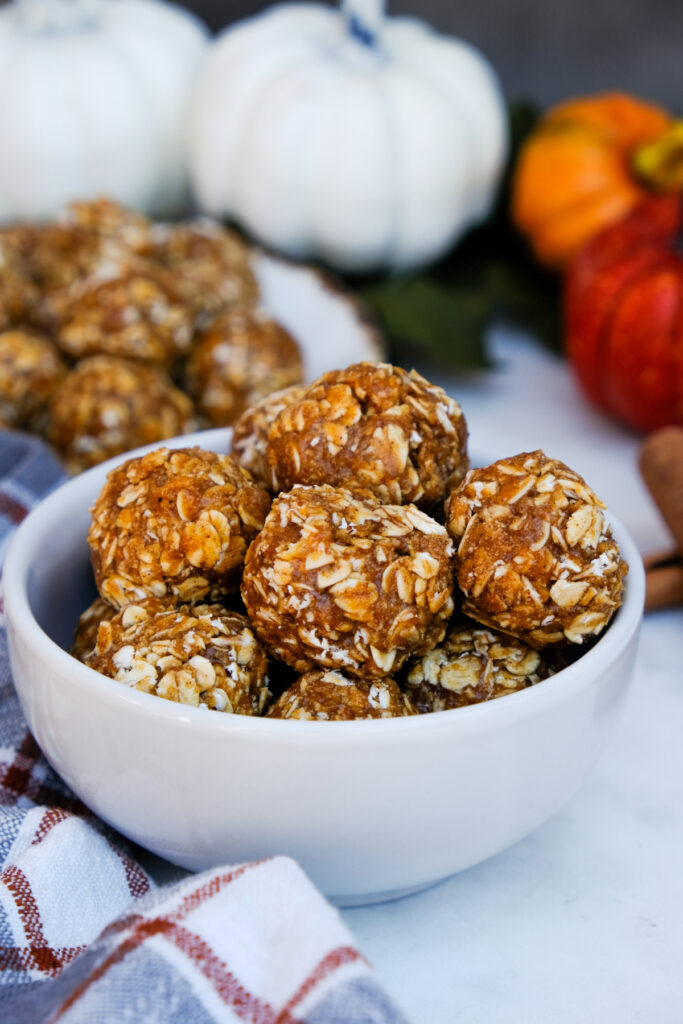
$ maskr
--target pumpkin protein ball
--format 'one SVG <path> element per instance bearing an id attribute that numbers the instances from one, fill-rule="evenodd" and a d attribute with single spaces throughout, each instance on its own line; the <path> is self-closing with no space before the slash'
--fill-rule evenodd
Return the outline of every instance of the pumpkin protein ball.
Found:
<path id="1" fill-rule="evenodd" d="M 207 218 L 180 224 L 157 223 L 151 226 L 144 254 L 175 274 L 178 287 L 184 300 L 192 309 L 197 319 L 197 326 L 202 327 L 214 316 L 226 308 L 249 308 L 256 304 L 259 294 L 258 283 L 251 267 L 249 247 L 237 234 L 224 228 L 216 222 Z"/>
<path id="2" fill-rule="evenodd" d="M 231 453 L 238 463 L 249 472 L 260 485 L 274 492 L 278 489 L 266 457 L 267 444 L 269 427 L 277 415 L 288 406 L 298 401 L 304 395 L 306 388 L 300 385 L 295 385 L 273 393 L 246 409 L 234 424 L 231 445 Z"/>
<path id="3" fill-rule="evenodd" d="M 172 276 L 148 262 L 134 260 L 123 264 L 108 264 L 67 292 L 59 304 L 57 328 L 55 334 L 57 345 L 70 357 L 77 360 L 89 355 L 102 354 L 140 360 L 170 369 L 178 358 L 189 350 L 193 332 L 193 315 L 181 297 Z"/>
<path id="4" fill-rule="evenodd" d="M 162 597 L 171 593 L 184 603 L 216 598 L 237 588 L 247 546 L 262 527 L 271 499 L 230 457 L 194 448 L 172 450 L 163 448 L 132 459 L 111 470 L 91 511 L 92 521 L 88 536 L 95 579 L 100 595 L 119 608 L 149 596 Z"/>
<path id="5" fill-rule="evenodd" d="M 16 329 L 0 333 L 0 417 L 7 425 L 39 431 L 43 428 L 48 400 L 67 371 L 66 367 L 53 343 L 46 337 L 24 329 Z"/>
<path id="6" fill-rule="evenodd" d="M 71 655 L 78 660 L 85 663 L 95 647 L 97 639 L 97 635 L 100 622 L 112 619 L 117 612 L 116 608 L 98 596 L 79 617 L 70 651 Z"/>
<path id="7" fill-rule="evenodd" d="M 117 614 L 119 610 L 98 595 L 80 616 L 74 632 L 74 636 L 70 652 L 73 657 L 87 664 L 88 656 L 93 652 L 96 645 L 99 626 L 101 622 L 113 619 Z M 147 598 L 137 606 L 140 617 L 147 618 L 152 612 L 168 610 L 177 607 L 178 601 L 172 596 L 164 598 Z M 127 621 L 132 626 L 132 612 Z"/>
<path id="8" fill-rule="evenodd" d="M 444 499 L 450 487 L 458 483 L 467 470 L 467 428 L 460 405 L 440 388 L 427 382 L 421 375 L 386 364 L 365 362 L 325 374 L 309 387 L 301 399 L 281 410 L 269 429 L 266 455 L 279 489 L 288 490 L 296 484 L 328 484 L 355 490 L 370 489 L 381 502 L 400 504 L 414 503 L 428 510 Z"/>
<path id="9" fill-rule="evenodd" d="M 98 236 L 75 225 L 47 222 L 18 225 L 14 228 L 12 245 L 26 272 L 39 288 L 47 292 L 57 291 L 67 288 L 96 271 L 104 258 L 108 247 Z"/>
<path id="10" fill-rule="evenodd" d="M 13 229 L 0 229 L 0 330 L 5 330 L 32 321 L 32 311 L 39 299 L 40 293 L 36 284 L 32 281 L 18 256 L 13 238 Z"/>
<path id="11" fill-rule="evenodd" d="M 299 677 L 271 706 L 266 717 L 284 719 L 341 721 L 345 720 L 387 718 L 407 716 L 415 713 L 410 702 L 392 678 L 384 678 L 366 685 L 335 670 L 312 670 Z"/>
<path id="12" fill-rule="evenodd" d="M 33 313 L 40 300 L 40 292 L 32 281 L 26 276 L 7 266 L 0 254 L 0 330 L 6 330 L 35 323 Z"/>
<path id="13" fill-rule="evenodd" d="M 69 472 L 78 473 L 113 456 L 143 445 L 161 441 L 194 430 L 196 425 L 192 403 L 189 398 L 175 387 L 163 372 L 142 364 L 107 356 L 94 356 L 80 362 L 53 391 L 48 411 L 46 435 L 64 461 Z"/>
<path id="14" fill-rule="evenodd" d="M 540 653 L 518 639 L 480 627 L 476 623 L 459 623 L 450 627 L 444 640 L 430 651 L 408 664 L 403 689 L 419 713 L 426 713 L 450 709 L 490 700 L 528 687 L 553 674 Z"/>
<path id="15" fill-rule="evenodd" d="M 229 310 L 219 315 L 196 339 L 185 366 L 185 388 L 195 400 L 198 409 L 213 426 L 230 425 L 248 408 L 271 393 L 301 382 L 303 371 L 301 352 L 294 338 L 280 325 L 258 309 L 248 310 Z"/>
<path id="16" fill-rule="evenodd" d="M 578 645 L 602 631 L 621 602 L 626 564 L 622 559 L 604 512 L 604 506 L 578 473 L 539 450 L 500 460 L 485 468 L 470 471 L 446 505 L 447 529 L 457 543 L 455 563 L 457 581 L 464 596 L 462 611 L 481 624 L 517 637 L 537 648 L 567 640 Z"/>
<path id="17" fill-rule="evenodd" d="M 73 293 L 87 280 L 130 254 L 116 239 L 99 236 L 74 224 L 51 222 L 43 224 L 29 224 L 16 228 L 20 238 L 18 249 L 26 272 L 33 281 L 37 291 L 36 300 L 30 311 L 29 321 L 54 337 L 58 329 L 63 313 Z"/>
<path id="18" fill-rule="evenodd" d="M 268 688 L 267 659 L 246 618 L 215 604 L 160 608 L 157 601 L 149 599 L 138 604 L 128 605 L 111 618 L 100 621 L 94 649 L 84 659 L 88 666 L 125 685 L 176 702 L 223 712 L 250 715 L 261 715 L 272 697 Z"/>
<path id="19" fill-rule="evenodd" d="M 444 528 L 414 506 L 382 505 L 371 497 L 364 499 L 343 489 L 324 485 L 315 487 L 299 486 L 275 499 L 262 529 L 247 551 L 241 589 L 245 607 L 257 633 L 270 653 L 301 673 L 315 667 L 341 670 L 371 680 L 395 672 L 411 654 L 424 653 L 442 639 L 452 610 L 452 543 Z"/>
<path id="20" fill-rule="evenodd" d="M 54 336 L 64 308 L 73 290 L 77 289 L 84 281 L 128 254 L 116 240 L 99 236 L 74 224 L 48 223 L 19 225 L 14 230 L 16 241 L 12 243 L 26 275 L 31 279 L 36 289 L 36 300 L 27 312 L 27 321 Z"/>
<path id="21" fill-rule="evenodd" d="M 145 214 L 138 210 L 126 206 L 108 197 L 102 197 L 92 200 L 77 200 L 68 204 L 57 219 L 60 224 L 78 228 L 106 239 L 111 239 L 133 252 L 142 251 L 148 242 L 148 237 L 151 226 L 151 222 Z"/>

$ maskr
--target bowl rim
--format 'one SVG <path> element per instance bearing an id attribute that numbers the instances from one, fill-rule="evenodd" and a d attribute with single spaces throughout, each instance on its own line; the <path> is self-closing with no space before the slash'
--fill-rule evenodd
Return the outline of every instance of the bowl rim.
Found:
<path id="1" fill-rule="evenodd" d="M 79 491 L 88 493 L 93 476 L 102 476 L 124 461 L 163 446 L 182 448 L 199 444 L 209 450 L 217 443 L 223 449 L 230 436 L 224 427 L 177 437 L 128 452 L 99 465 L 60 485 L 31 510 L 10 540 L 2 571 L 4 601 L 11 645 L 12 630 L 42 663 L 54 663 L 55 671 L 96 700 L 119 702 L 150 716 L 214 732 L 236 732 L 276 741 L 300 743 L 303 736 L 313 743 L 367 740 L 375 744 L 383 738 L 391 742 L 404 734 L 408 736 L 428 730 L 466 731 L 505 728 L 520 718 L 531 717 L 567 700 L 599 678 L 637 632 L 643 615 L 645 579 L 642 561 L 633 539 L 617 517 L 607 513 L 622 554 L 629 565 L 623 604 L 594 646 L 572 664 L 533 686 L 491 700 L 458 708 L 405 717 L 344 721 L 318 721 L 284 720 L 233 714 L 212 714 L 208 709 L 191 707 L 126 687 L 81 663 L 50 638 L 36 620 L 28 600 L 27 583 L 36 544 L 41 540 L 46 524 L 65 512 Z M 475 460 L 500 458 L 474 449 Z"/>

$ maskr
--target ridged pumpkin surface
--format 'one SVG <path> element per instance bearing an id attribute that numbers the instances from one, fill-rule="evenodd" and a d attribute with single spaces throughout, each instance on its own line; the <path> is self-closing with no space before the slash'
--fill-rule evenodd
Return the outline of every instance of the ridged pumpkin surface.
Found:
<path id="1" fill-rule="evenodd" d="M 681 208 L 679 196 L 647 200 L 622 221 L 598 234 L 583 247 L 569 269 L 565 295 L 568 354 L 584 388 L 596 404 L 629 425 L 646 432 L 671 424 L 683 425 L 683 256 L 681 250 Z"/>

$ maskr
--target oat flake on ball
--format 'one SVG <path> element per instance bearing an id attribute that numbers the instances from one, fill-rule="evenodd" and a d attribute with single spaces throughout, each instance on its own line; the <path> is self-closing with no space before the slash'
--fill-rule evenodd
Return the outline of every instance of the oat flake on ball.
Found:
<path id="1" fill-rule="evenodd" d="M 95 648 L 99 626 L 102 621 L 110 620 L 117 614 L 117 609 L 98 596 L 80 616 L 74 634 L 74 638 L 70 652 L 73 657 L 84 663 Z"/>
<path id="2" fill-rule="evenodd" d="M 467 426 L 459 403 L 415 372 L 388 365 L 365 362 L 325 374 L 309 387 L 301 399 L 282 409 L 269 428 L 266 456 L 279 490 L 288 490 L 296 484 L 326 484 L 357 490 L 370 490 L 382 502 L 400 504 L 414 503 L 428 510 L 445 497 L 448 489 L 458 483 L 467 470 Z"/>
<path id="3" fill-rule="evenodd" d="M 76 361 L 98 353 L 155 364 L 170 370 L 177 359 L 188 352 L 192 339 L 193 316 L 180 294 L 173 276 L 149 262 L 133 259 L 108 265 L 71 288 L 59 304 L 56 340 L 61 350 Z"/>
<path id="4" fill-rule="evenodd" d="M 33 323 L 33 314 L 40 298 L 39 288 L 31 277 L 22 252 L 23 230 L 15 227 L 0 227 L 0 330 L 7 330 L 17 326 Z"/>
<path id="5" fill-rule="evenodd" d="M 245 410 L 234 425 L 231 446 L 231 453 L 238 463 L 251 474 L 257 483 L 269 490 L 277 491 L 276 485 L 266 458 L 268 432 L 273 421 L 278 414 L 289 405 L 299 400 L 305 392 L 305 388 L 297 384 L 273 393 Z"/>
<path id="6" fill-rule="evenodd" d="M 307 720 L 328 720 L 332 721 L 400 717 L 415 714 L 414 709 L 393 679 L 385 678 L 366 685 L 337 671 L 312 670 L 299 677 L 273 704 L 266 716 L 273 718 Z"/>
<path id="7" fill-rule="evenodd" d="M 111 240 L 121 248 L 139 253 L 147 243 L 152 223 L 144 213 L 105 197 L 92 200 L 77 200 L 69 203 L 58 217 L 58 223 L 85 231 L 107 240 Z"/>
<path id="8" fill-rule="evenodd" d="M 194 312 L 196 326 L 201 327 L 211 318 L 225 309 L 250 308 L 257 303 L 259 295 L 258 283 L 251 266 L 251 250 L 240 236 L 207 217 L 199 220 L 176 224 L 155 223 L 151 226 L 144 254 L 175 274 L 178 287 L 184 300 Z"/>
<path id="9" fill-rule="evenodd" d="M 70 653 L 74 658 L 87 664 L 89 656 L 93 653 L 96 644 L 100 624 L 105 621 L 110 621 L 117 615 L 119 610 L 102 598 L 98 596 L 80 616 L 75 631 Z M 139 609 L 137 613 L 141 620 L 146 619 L 154 612 L 174 609 L 178 605 L 178 601 L 172 595 L 164 598 L 146 598 L 137 606 L 126 606 Z M 132 617 L 134 613 L 130 613 L 127 619 L 128 625 L 132 625 L 134 620 Z"/>
<path id="10" fill-rule="evenodd" d="M 60 382 L 52 393 L 47 414 L 47 437 L 63 459 L 70 473 L 78 473 L 113 456 L 143 445 L 159 442 L 194 429 L 196 425 L 192 403 L 188 397 L 173 385 L 167 375 L 153 367 L 111 356 L 94 356 L 83 360 Z"/>
<path id="11" fill-rule="evenodd" d="M 157 600 L 149 600 L 127 606 L 110 619 L 100 622 L 95 649 L 83 659 L 88 666 L 115 680 L 138 690 L 195 707 L 204 707 L 223 712 L 250 715 L 261 715 L 270 700 L 267 675 L 267 659 L 246 618 L 219 605 L 204 605 L 160 608 Z"/>
<path id="12" fill-rule="evenodd" d="M 410 654 L 425 652 L 442 639 L 452 609 L 452 543 L 444 528 L 415 506 L 381 505 L 373 499 L 362 499 L 344 489 L 325 486 L 297 487 L 275 499 L 262 530 L 247 552 L 241 590 L 246 609 L 260 639 L 272 654 L 302 673 L 314 667 L 339 669 L 370 680 L 395 672 Z"/>
<path id="13" fill-rule="evenodd" d="M 247 546 L 262 526 L 271 498 L 230 457 L 195 448 L 171 450 L 163 448 L 130 460 L 110 472 L 103 489 L 92 509 L 92 522 L 88 536 L 96 583 L 102 597 L 119 608 L 148 596 L 176 595 L 181 601 L 194 602 L 228 593 L 237 588 Z"/>
<path id="14" fill-rule="evenodd" d="M 0 417 L 6 425 L 33 430 L 41 430 L 44 426 L 47 403 L 61 380 L 66 375 L 67 369 L 53 343 L 46 337 L 25 329 L 0 332 Z"/>
<path id="15" fill-rule="evenodd" d="M 404 690 L 418 711 L 424 713 L 451 709 L 490 700 L 528 687 L 551 675 L 552 671 L 539 652 L 518 639 L 477 626 L 473 623 L 465 624 L 460 622 L 449 630 L 444 640 L 432 650 L 409 663 Z"/>
<path id="16" fill-rule="evenodd" d="M 456 541 L 456 579 L 464 595 L 463 612 L 480 623 L 518 637 L 537 648 L 566 640 L 578 644 L 602 631 L 621 602 L 626 564 L 621 558 L 602 504 L 582 478 L 560 461 L 548 458 L 541 450 L 500 460 L 485 468 L 472 470 L 447 502 L 447 528 Z"/>
<path id="17" fill-rule="evenodd" d="M 284 328 L 258 309 L 248 310 L 228 310 L 211 321 L 207 328 L 196 337 L 184 371 L 185 388 L 195 400 L 200 411 L 214 427 L 232 424 L 250 406 L 270 394 L 301 382 L 303 369 L 301 353 L 297 342 Z"/>

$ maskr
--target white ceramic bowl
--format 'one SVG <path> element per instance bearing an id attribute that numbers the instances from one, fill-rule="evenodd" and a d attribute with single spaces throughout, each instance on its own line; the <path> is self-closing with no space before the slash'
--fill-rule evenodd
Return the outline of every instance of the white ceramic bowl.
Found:
<path id="1" fill-rule="evenodd" d="M 23 708 L 34 736 L 50 762 L 88 807 L 131 839 L 178 864 L 194 869 L 281 853 L 295 857 L 323 891 L 341 904 L 372 902 L 419 889 L 501 851 L 537 827 L 573 795 L 596 760 L 624 702 L 633 667 L 644 594 L 644 577 L 638 553 L 626 531 L 615 521 L 613 529 L 630 568 L 625 602 L 604 637 L 576 663 L 547 681 L 489 703 L 417 717 L 350 722 L 307 722 L 260 719 L 191 708 L 129 689 L 86 668 L 67 653 L 76 619 L 94 596 L 86 539 L 90 507 L 112 462 L 70 480 L 33 511 L 18 530 L 4 565 L 4 585 L 12 670 Z M 220 429 L 170 442 L 178 448 L 195 442 L 214 450 L 227 450 L 228 432 Z"/>

